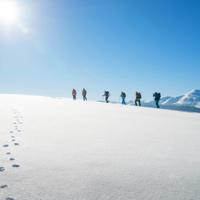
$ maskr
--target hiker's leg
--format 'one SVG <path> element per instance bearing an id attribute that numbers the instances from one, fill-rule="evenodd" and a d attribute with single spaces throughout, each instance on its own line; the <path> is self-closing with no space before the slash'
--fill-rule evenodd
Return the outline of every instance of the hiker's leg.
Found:
<path id="1" fill-rule="evenodd" d="M 135 106 L 137 106 L 137 100 L 135 100 Z"/>

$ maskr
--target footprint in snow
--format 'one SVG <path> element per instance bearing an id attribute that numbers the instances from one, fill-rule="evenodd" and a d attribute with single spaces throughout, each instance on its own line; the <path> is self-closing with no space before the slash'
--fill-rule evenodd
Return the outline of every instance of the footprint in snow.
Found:
<path id="1" fill-rule="evenodd" d="M 1 185 L 0 188 L 1 189 L 7 188 L 9 186 L 7 185 Z"/>
<path id="2" fill-rule="evenodd" d="M 12 139 L 12 142 L 15 142 L 15 139 Z"/>
<path id="3" fill-rule="evenodd" d="M 13 133 L 13 131 L 10 131 L 10 133 Z"/>
<path id="4" fill-rule="evenodd" d="M 15 160 L 15 158 L 11 158 L 8 160 L 13 161 Z"/>
<path id="5" fill-rule="evenodd" d="M 21 166 L 17 164 L 13 164 L 12 167 L 17 168 L 19 168 Z"/>
<path id="6" fill-rule="evenodd" d="M 4 200 L 14 200 L 16 199 L 8 197 Z"/>
<path id="7" fill-rule="evenodd" d="M 0 167 L 0 172 L 6 171 L 5 170 L 5 168 L 4 167 Z"/>
<path id="8" fill-rule="evenodd" d="M 15 146 L 19 146 L 19 143 L 14 143 Z"/>
<path id="9" fill-rule="evenodd" d="M 7 144 L 6 144 L 2 146 L 5 147 L 5 148 L 10 146 Z"/>
<path id="10" fill-rule="evenodd" d="M 9 155 L 12 153 L 10 152 L 5 153 L 8 155 Z"/>

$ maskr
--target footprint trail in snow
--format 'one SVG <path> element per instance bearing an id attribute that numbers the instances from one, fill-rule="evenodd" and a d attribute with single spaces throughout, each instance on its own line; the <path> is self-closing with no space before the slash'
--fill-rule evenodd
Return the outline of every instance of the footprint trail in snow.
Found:
<path id="1" fill-rule="evenodd" d="M 9 132 L 11 140 L 9 141 L 12 143 L 3 144 L 1 145 L 3 148 L 10 149 L 4 154 L 8 156 L 11 155 L 12 149 L 15 145 L 16 147 L 20 145 L 18 142 L 16 142 L 19 136 L 19 133 L 22 132 L 21 127 L 19 127 L 23 122 L 22 120 L 23 118 L 19 112 L 15 109 L 13 110 L 15 121 L 11 124 L 13 124 L 13 130 L 10 130 Z M 1 185 L 0 186 L 0 190 L 3 190 L 9 188 L 9 186 L 5 183 Z M 7 162 L 15 162 L 16 158 L 12 157 L 8 157 Z M 11 165 L 12 168 L 16 168 L 16 169 L 20 167 L 20 165 L 15 163 Z M 6 170 L 4 166 L 1 166 L 0 167 L 0 173 L 4 173 L 5 169 Z M 3 200 L 15 200 L 15 199 L 11 197 L 7 197 Z M 0 164 L 1 165 L 1 162 Z"/>

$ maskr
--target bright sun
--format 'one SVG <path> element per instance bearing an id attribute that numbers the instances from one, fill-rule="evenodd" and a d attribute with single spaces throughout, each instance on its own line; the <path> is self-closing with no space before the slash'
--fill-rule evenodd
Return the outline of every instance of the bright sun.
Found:
<path id="1" fill-rule="evenodd" d="M 18 6 L 15 1 L 11 0 L 0 0 L 0 23 L 4 23 L 5 25 L 9 25 L 18 23 L 19 19 L 19 10 Z"/>

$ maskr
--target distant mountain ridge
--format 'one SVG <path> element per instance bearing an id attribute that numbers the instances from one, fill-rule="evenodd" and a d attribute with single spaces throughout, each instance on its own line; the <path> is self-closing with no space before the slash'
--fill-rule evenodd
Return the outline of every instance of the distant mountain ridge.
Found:
<path id="1" fill-rule="evenodd" d="M 200 112 L 200 90 L 198 89 L 194 89 L 190 91 L 183 95 L 175 97 L 168 96 L 161 98 L 160 103 L 161 107 L 164 108 L 169 109 L 180 110 L 196 112 Z M 151 102 L 143 102 L 143 105 L 146 106 L 152 107 L 155 104 L 154 101 L 149 101 Z"/>
<path id="2" fill-rule="evenodd" d="M 161 98 L 160 103 L 162 105 L 171 105 L 184 106 L 188 106 L 200 108 L 200 90 L 196 89 L 194 89 L 190 91 L 183 95 L 175 97 L 168 96 Z M 147 104 L 150 104 L 154 102 L 152 101 L 148 102 L 144 102 Z"/>
<path id="3" fill-rule="evenodd" d="M 187 105 L 196 107 L 200 108 L 200 90 L 196 89 L 194 90 L 193 90 L 187 93 L 180 98 L 176 103 L 178 105 Z"/>

